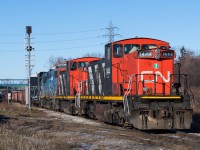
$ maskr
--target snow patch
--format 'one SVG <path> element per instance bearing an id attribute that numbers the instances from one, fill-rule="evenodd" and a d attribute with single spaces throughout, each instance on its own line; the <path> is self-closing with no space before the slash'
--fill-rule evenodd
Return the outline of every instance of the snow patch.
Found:
<path id="1" fill-rule="evenodd" d="M 58 112 L 50 111 L 51 110 L 40 109 L 43 111 L 47 113 L 49 115 L 47 116 L 55 117 L 61 120 L 63 120 L 69 122 L 81 124 L 91 125 L 95 126 L 99 126 L 101 124 L 99 123 L 98 123 L 92 120 L 90 120 L 76 116 L 73 116 L 66 114 Z"/>

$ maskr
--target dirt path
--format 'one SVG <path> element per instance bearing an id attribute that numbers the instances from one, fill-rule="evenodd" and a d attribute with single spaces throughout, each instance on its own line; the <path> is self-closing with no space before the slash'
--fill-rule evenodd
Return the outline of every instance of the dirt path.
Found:
<path id="1" fill-rule="evenodd" d="M 112 126 L 95 120 L 89 120 L 81 117 L 75 116 L 71 116 L 66 114 L 43 109 L 39 108 L 35 108 L 31 111 L 28 110 L 20 105 L 12 104 L 12 106 L 6 107 L 7 111 L 2 111 L 0 106 L 0 113 L 6 116 L 10 116 L 13 118 L 8 120 L 8 122 L 5 122 L 0 125 L 0 149 L 42 149 L 40 150 L 47 149 L 103 149 L 101 150 L 108 149 L 150 149 L 148 150 L 155 149 L 181 149 L 200 149 L 200 133 L 185 133 L 183 132 L 159 134 L 142 132 L 134 129 L 128 129 L 116 126 Z"/>

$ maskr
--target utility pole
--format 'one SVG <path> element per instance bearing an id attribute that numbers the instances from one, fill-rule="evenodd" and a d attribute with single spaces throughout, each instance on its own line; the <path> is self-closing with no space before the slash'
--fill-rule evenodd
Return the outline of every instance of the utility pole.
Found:
<path id="1" fill-rule="evenodd" d="M 108 37 L 108 43 L 110 43 L 114 41 L 114 37 L 116 36 L 120 36 L 120 34 L 115 33 L 115 29 L 118 29 L 118 27 L 114 27 L 112 23 L 112 21 L 110 21 L 109 26 L 110 27 L 105 28 L 109 31 L 108 32 L 105 36 L 104 34 L 103 37 Z"/>
<path id="2" fill-rule="evenodd" d="M 30 57 L 34 55 L 31 55 L 31 51 L 35 49 L 33 48 L 32 48 L 30 40 L 31 40 L 30 34 L 32 33 L 32 27 L 30 26 L 26 26 L 25 42 L 25 66 L 27 75 L 28 85 L 28 108 L 31 109 L 31 96 L 30 98 L 31 89 L 30 82 L 31 72 L 34 65 L 33 65 L 30 63 L 34 60 L 30 59 L 32 58 Z"/>
<path id="3" fill-rule="evenodd" d="M 7 101 L 9 105 L 9 98 L 8 95 L 9 97 L 8 92 L 8 78 L 7 81 Z"/>

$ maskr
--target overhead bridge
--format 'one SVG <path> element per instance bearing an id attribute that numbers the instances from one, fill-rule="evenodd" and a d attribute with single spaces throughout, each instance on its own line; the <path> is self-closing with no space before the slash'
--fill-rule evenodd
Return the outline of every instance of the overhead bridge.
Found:
<path id="1" fill-rule="evenodd" d="M 25 88 L 23 87 L 28 86 L 28 80 L 26 79 L 0 79 L 0 87 L 1 89 L 8 88 Z"/>

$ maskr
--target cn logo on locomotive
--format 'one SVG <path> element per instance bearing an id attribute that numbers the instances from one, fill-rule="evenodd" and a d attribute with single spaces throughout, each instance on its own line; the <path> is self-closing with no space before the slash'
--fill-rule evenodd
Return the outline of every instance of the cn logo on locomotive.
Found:
<path id="1" fill-rule="evenodd" d="M 164 77 L 160 71 L 157 71 L 155 72 L 156 76 L 156 82 L 158 79 L 158 74 L 162 79 L 163 81 L 167 83 L 168 82 L 170 82 L 170 71 L 167 71 L 168 74 L 166 78 Z M 145 74 L 146 75 L 153 75 L 153 71 L 142 71 L 141 74 L 141 81 L 143 81 L 143 79 L 145 83 L 146 82 L 154 82 L 154 80 L 145 80 L 144 79 Z"/>

